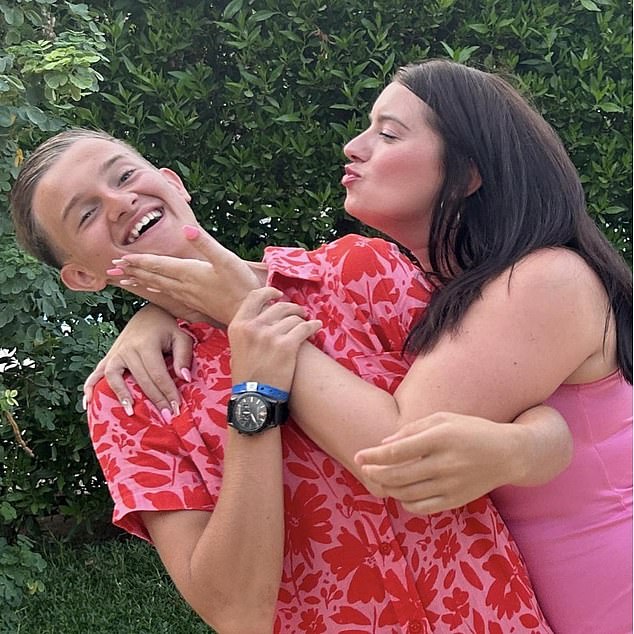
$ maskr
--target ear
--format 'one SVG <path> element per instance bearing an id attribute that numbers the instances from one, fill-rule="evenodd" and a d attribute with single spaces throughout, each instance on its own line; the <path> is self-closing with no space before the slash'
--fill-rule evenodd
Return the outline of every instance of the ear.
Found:
<path id="1" fill-rule="evenodd" d="M 191 202 L 191 197 L 180 177 L 177 173 L 172 170 L 164 167 L 159 169 L 161 173 L 172 186 L 184 197 L 187 202 Z"/>
<path id="2" fill-rule="evenodd" d="M 482 179 L 479 171 L 474 162 L 470 160 L 469 175 L 469 183 L 466 194 L 466 197 L 470 196 L 474 193 L 481 187 L 482 183 Z"/>
<path id="3" fill-rule="evenodd" d="M 76 291 L 99 291 L 104 289 L 107 284 L 105 278 L 100 277 L 91 272 L 86 270 L 78 265 L 71 263 L 64 265 L 60 271 L 60 276 L 64 284 L 70 289 Z"/>

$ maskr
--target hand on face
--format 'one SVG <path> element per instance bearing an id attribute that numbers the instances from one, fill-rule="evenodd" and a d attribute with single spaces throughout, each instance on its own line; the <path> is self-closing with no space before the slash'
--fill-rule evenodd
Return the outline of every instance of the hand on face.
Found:
<path id="1" fill-rule="evenodd" d="M 403 426 L 397 433 L 384 440 L 382 445 L 362 450 L 354 457 L 357 464 L 361 465 L 365 476 L 379 487 L 381 494 L 401 501 L 405 509 L 416 514 L 430 514 L 464 505 L 509 482 L 513 472 L 513 464 L 517 449 L 513 425 L 497 423 L 486 419 L 459 414 L 437 413 Z"/>
<path id="2" fill-rule="evenodd" d="M 160 293 L 177 303 L 210 317 L 219 323 L 226 324 L 230 322 L 243 299 L 250 290 L 262 285 L 250 266 L 235 254 L 222 246 L 208 234 L 197 227 L 185 226 L 183 230 L 184 235 L 197 250 L 202 259 L 180 258 L 147 254 L 130 254 L 113 261 L 114 268 L 108 270 L 108 276 L 118 280 L 119 285 L 136 290 L 142 288 L 153 293 Z"/>
<path id="3" fill-rule="evenodd" d="M 255 381 L 288 391 L 291 385 L 299 348 L 304 341 L 318 331 L 322 324 L 319 320 L 304 320 L 304 309 L 296 304 L 278 301 L 282 296 L 282 292 L 269 286 L 253 291 L 246 297 L 228 328 L 228 334 L 231 346 L 231 357 L 232 379 L 234 384 L 246 381 Z"/>

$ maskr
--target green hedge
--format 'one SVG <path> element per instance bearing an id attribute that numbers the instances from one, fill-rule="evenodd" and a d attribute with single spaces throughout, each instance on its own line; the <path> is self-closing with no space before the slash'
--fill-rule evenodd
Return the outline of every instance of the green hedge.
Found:
<path id="1" fill-rule="evenodd" d="M 524 1 L 382 0 L 233 0 L 229 3 L 153 0 L 92 1 L 89 7 L 53 0 L 25 0 L 18 4 L 0 1 L 0 31 L 6 42 L 0 54 L 0 187 L 3 197 L 23 155 L 53 130 L 70 125 L 101 127 L 130 141 L 157 163 L 179 170 L 191 190 L 201 222 L 223 242 L 248 258 L 258 258 L 267 243 L 313 246 L 359 227 L 342 213 L 342 144 L 365 126 L 370 104 L 398 65 L 433 56 L 448 57 L 513 75 L 517 86 L 527 93 L 563 138 L 584 180 L 591 212 L 618 249 L 631 260 L 631 121 L 632 117 L 631 8 L 625 0 L 528 0 Z M 0 375 L 1 534 L 11 539 L 19 528 L 34 528 L 38 517 L 62 512 L 81 523 L 102 518 L 110 509 L 99 470 L 92 455 L 79 402 L 81 382 L 135 304 L 118 291 L 102 298 L 79 296 L 59 289 L 52 273 L 17 251 L 5 214 L 0 219 L 0 323 L 7 367 Z M 32 456 L 16 442 L 8 417 L 12 415 Z"/>

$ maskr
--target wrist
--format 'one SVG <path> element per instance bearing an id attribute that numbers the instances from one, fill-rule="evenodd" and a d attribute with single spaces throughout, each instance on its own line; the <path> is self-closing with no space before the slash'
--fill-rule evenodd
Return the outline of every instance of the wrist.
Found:
<path id="1" fill-rule="evenodd" d="M 288 401 L 289 397 L 289 392 L 264 383 L 259 383 L 255 381 L 244 381 L 244 382 L 236 384 L 232 386 L 232 395 L 241 394 L 245 392 L 256 392 L 275 400 L 283 402 Z"/>
<path id="2" fill-rule="evenodd" d="M 227 406 L 227 420 L 228 426 L 232 427 L 241 434 L 250 435 L 258 434 L 265 430 L 285 424 L 289 414 L 288 407 L 288 393 L 272 386 L 251 381 L 246 382 L 232 386 L 232 394 Z"/>

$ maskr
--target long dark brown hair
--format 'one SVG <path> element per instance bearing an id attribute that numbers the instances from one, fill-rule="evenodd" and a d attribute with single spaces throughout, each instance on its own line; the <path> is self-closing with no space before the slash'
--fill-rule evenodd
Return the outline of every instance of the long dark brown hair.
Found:
<path id="1" fill-rule="evenodd" d="M 444 181 L 432 214 L 429 245 L 430 265 L 438 288 L 422 318 L 412 329 L 407 342 L 408 351 L 419 353 L 431 350 L 443 333 L 456 330 L 470 305 L 480 297 L 483 287 L 528 254 L 540 248 L 565 247 L 580 255 L 601 280 L 607 292 L 606 330 L 611 311 L 615 318 L 617 335 L 617 364 L 627 381 L 632 383 L 632 278 L 628 267 L 587 213 L 584 193 L 578 174 L 557 134 L 515 89 L 501 77 L 446 60 L 432 60 L 402 67 L 394 77 L 428 105 L 433 112 L 428 122 L 444 140 Z M 466 196 L 474 166 L 479 172 L 483 184 L 473 195 Z"/>

